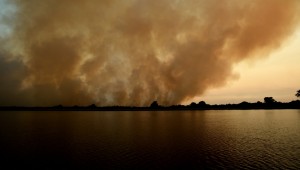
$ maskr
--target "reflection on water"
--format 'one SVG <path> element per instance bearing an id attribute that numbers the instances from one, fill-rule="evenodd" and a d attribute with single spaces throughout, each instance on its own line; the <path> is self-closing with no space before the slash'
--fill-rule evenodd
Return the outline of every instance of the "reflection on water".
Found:
<path id="1" fill-rule="evenodd" d="M 250 168 L 267 169 L 274 168 L 285 169 L 289 168 L 294 169 L 300 168 L 300 110 L 248 110 L 246 111 L 183 111 L 149 112 L 0 112 L 0 137 L 1 163 L 12 167 L 21 166 L 35 168 L 83 167 L 122 168 L 195 168 L 199 169 L 204 168 Z"/>

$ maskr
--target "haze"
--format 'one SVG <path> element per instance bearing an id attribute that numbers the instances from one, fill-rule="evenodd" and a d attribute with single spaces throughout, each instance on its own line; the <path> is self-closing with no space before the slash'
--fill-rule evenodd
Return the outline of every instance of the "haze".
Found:
<path id="1" fill-rule="evenodd" d="M 0 27 L 0 105 L 21 105 L 48 106 L 60 104 L 67 105 L 87 105 L 94 103 L 100 106 L 109 105 L 135 105 L 139 106 L 148 105 L 154 100 L 164 105 L 176 104 L 205 99 L 213 103 L 225 103 L 239 101 L 246 99 L 257 100 L 264 95 L 270 95 L 285 100 L 291 99 L 300 81 L 299 76 L 300 72 L 296 65 L 299 61 L 299 12 L 300 0 L 231 0 L 227 1 L 215 0 L 130 0 L 123 1 L 111 0 L 76 0 L 70 1 L 48 0 L 6 0 L 0 0 Z"/>

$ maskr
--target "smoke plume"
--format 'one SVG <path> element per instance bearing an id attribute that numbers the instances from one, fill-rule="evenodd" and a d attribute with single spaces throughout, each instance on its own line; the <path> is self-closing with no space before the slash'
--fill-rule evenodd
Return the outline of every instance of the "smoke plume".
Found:
<path id="1" fill-rule="evenodd" d="M 5 36 L 0 36 L 0 76 L 1 105 L 87 105 L 93 103 L 100 105 L 149 105 L 153 100 L 157 100 L 161 105 L 177 104 L 203 94 L 207 89 L 219 87 L 235 77 L 232 71 L 233 65 L 247 58 L 253 58 L 259 54 L 267 54 L 280 46 L 285 39 L 293 33 L 299 20 L 299 0 L 293 0 L 183 0 L 63 0 L 12 0 L 5 2 L 15 8 L 15 12 L 0 21 L 8 26 L 10 30 Z"/>

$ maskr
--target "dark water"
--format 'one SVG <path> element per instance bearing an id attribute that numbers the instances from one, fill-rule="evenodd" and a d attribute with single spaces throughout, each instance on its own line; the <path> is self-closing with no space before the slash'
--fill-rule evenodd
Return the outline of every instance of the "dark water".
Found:
<path id="1" fill-rule="evenodd" d="M 155 169 L 175 168 L 184 169 L 282 169 L 300 169 L 300 110 L 255 110 L 251 111 L 201 111 L 135 112 L 0 112 L 0 146 L 1 166 L 36 168 L 41 169 L 76 168 L 95 168 L 118 169 L 132 168 Z"/>

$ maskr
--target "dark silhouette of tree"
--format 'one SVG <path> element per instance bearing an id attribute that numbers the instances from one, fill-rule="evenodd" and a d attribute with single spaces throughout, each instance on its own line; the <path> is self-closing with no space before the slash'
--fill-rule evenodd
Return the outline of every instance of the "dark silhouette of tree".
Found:
<path id="1" fill-rule="evenodd" d="M 207 105 L 205 101 L 201 101 L 197 104 L 200 106 L 206 106 Z"/>
<path id="2" fill-rule="evenodd" d="M 197 107 L 203 108 L 201 109 L 206 108 L 208 107 L 208 106 L 205 101 L 201 101 L 197 104 L 199 106 Z"/>
<path id="3" fill-rule="evenodd" d="M 190 105 L 190 107 L 197 107 L 197 104 L 194 102 L 193 101 Z"/>
<path id="4" fill-rule="evenodd" d="M 296 97 L 300 97 L 300 91 L 299 89 L 295 95 Z"/>
<path id="5" fill-rule="evenodd" d="M 151 105 L 149 106 L 152 108 L 157 108 L 159 106 L 157 101 L 153 101 Z"/>
<path id="6" fill-rule="evenodd" d="M 251 103 L 244 101 L 240 103 L 237 105 L 246 106 L 250 104 Z"/>
<path id="7" fill-rule="evenodd" d="M 95 108 L 98 107 L 94 104 L 93 104 L 87 107 L 93 108 Z"/>
<path id="8" fill-rule="evenodd" d="M 276 100 L 272 97 L 266 97 L 265 96 L 264 101 L 266 104 L 271 104 L 276 103 Z"/>

